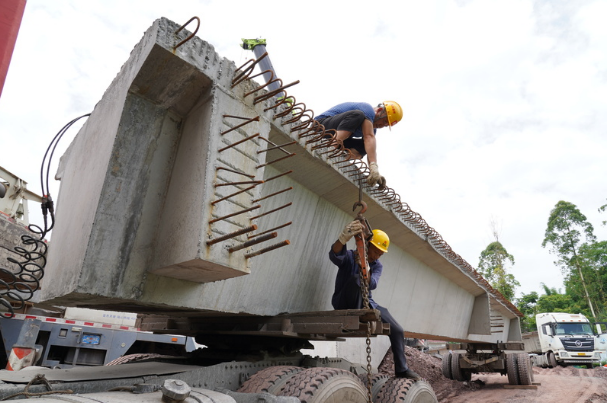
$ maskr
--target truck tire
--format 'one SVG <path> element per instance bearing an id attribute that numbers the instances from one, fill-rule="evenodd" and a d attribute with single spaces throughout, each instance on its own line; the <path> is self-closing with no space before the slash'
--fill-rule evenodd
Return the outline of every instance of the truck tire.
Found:
<path id="1" fill-rule="evenodd" d="M 386 374 L 374 374 L 371 379 L 371 390 L 373 401 L 376 401 L 379 392 L 383 386 L 391 377 L 390 375 Z M 367 383 L 367 374 L 359 374 L 359 378 L 366 387 Z"/>
<path id="2" fill-rule="evenodd" d="M 452 355 L 450 351 L 442 356 L 442 370 L 443 376 L 444 376 L 449 379 L 453 379 L 451 368 Z"/>
<path id="3" fill-rule="evenodd" d="M 287 381 L 277 396 L 292 396 L 296 397 L 303 403 L 323 403 L 327 402 L 360 403 L 367 403 L 367 390 L 358 377 L 349 371 L 332 368 L 309 368 L 296 374 L 289 379 Z"/>
<path id="4" fill-rule="evenodd" d="M 516 358 L 518 370 L 518 375 L 519 381 L 521 385 L 531 385 L 534 379 L 530 361 L 528 354 L 524 353 L 516 353 L 517 358 Z"/>
<path id="5" fill-rule="evenodd" d="M 293 366 L 273 366 L 260 371 L 251 376 L 237 391 L 243 393 L 259 393 L 266 392 L 273 395 L 277 395 L 286 382 L 293 376 L 304 369 L 304 368 Z"/>
<path id="6" fill-rule="evenodd" d="M 377 397 L 374 401 L 377 403 L 437 403 L 438 401 L 430 385 L 424 381 L 415 381 L 410 379 L 394 378 L 384 384 Z"/>
<path id="7" fill-rule="evenodd" d="M 549 368 L 556 368 L 558 365 L 554 353 L 550 351 L 550 352 L 547 353 L 548 364 Z"/>
<path id="8" fill-rule="evenodd" d="M 510 385 L 519 385 L 519 374 L 516 354 L 506 354 L 506 365 L 508 380 Z"/>
<path id="9" fill-rule="evenodd" d="M 471 381 L 471 370 L 460 369 L 460 359 L 462 355 L 459 353 L 453 353 L 451 359 L 451 369 L 452 379 L 460 382 L 467 381 Z"/>

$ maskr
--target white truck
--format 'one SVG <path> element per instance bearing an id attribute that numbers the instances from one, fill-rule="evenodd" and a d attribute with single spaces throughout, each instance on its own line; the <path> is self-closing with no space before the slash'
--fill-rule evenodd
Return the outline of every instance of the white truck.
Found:
<path id="1" fill-rule="evenodd" d="M 525 345 L 525 351 L 531 355 L 531 359 L 534 365 L 544 367 L 555 367 L 559 365 L 576 364 L 590 366 L 600 362 L 601 354 L 607 349 L 607 334 L 603 333 L 598 325 L 596 333 L 589 320 L 583 314 L 559 313 L 541 313 L 536 315 L 537 332 L 523 334 L 523 341 Z"/>

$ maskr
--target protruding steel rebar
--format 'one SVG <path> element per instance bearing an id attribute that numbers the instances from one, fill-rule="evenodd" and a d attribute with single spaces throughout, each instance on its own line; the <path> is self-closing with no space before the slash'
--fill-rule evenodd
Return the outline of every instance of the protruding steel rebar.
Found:
<path id="1" fill-rule="evenodd" d="M 288 171 L 287 171 L 277 175 L 264 180 L 265 183 L 267 183 L 271 181 L 281 177 L 289 174 L 293 172 L 294 171 L 290 170 Z"/>
<path id="2" fill-rule="evenodd" d="M 282 92 L 284 92 L 284 96 L 286 99 L 287 95 L 287 94 L 284 90 L 299 83 L 300 82 L 298 79 L 297 81 L 284 85 L 277 89 L 272 91 L 270 91 L 267 93 L 254 98 L 253 103 L 257 104 L 265 100 L 273 97 Z"/>
<path id="3" fill-rule="evenodd" d="M 265 53 L 258 58 L 254 60 L 249 60 L 243 64 L 243 65 L 236 69 L 236 73 L 242 69 L 242 72 L 234 77 L 232 81 L 232 88 L 243 81 L 247 79 L 258 63 L 263 59 L 269 55 L 266 51 Z M 248 66 L 245 68 L 243 67 Z"/>
<path id="4" fill-rule="evenodd" d="M 197 32 L 200 26 L 200 21 L 199 17 L 195 16 L 194 16 L 178 29 L 174 34 L 176 35 L 183 29 L 191 22 L 195 19 L 196 19 L 198 23 L 196 28 L 193 33 L 190 34 L 190 35 L 173 47 L 173 52 L 174 54 L 177 48 L 178 48 L 186 42 L 193 38 Z"/>
<path id="5" fill-rule="evenodd" d="M 268 211 L 257 216 L 251 218 L 251 220 L 256 219 L 280 210 L 290 206 L 292 205 L 292 201 L 288 203 L 275 209 Z"/>
<path id="6" fill-rule="evenodd" d="M 233 238 L 237 236 L 242 235 L 255 230 L 257 229 L 257 225 L 253 225 L 248 227 L 228 234 L 222 236 L 217 238 L 211 239 L 205 243 L 209 246 L 219 242 L 225 241 L 225 240 Z"/>
<path id="7" fill-rule="evenodd" d="M 290 244 L 290 240 L 286 240 L 255 252 L 248 253 L 244 255 L 245 258 L 249 258 L 254 257 L 279 248 Z"/>
<path id="8" fill-rule="evenodd" d="M 296 153 L 291 153 L 291 154 L 281 157 L 266 163 L 258 165 L 255 167 L 258 169 L 262 167 L 264 167 L 288 158 L 292 157 L 296 155 Z"/>
<path id="9" fill-rule="evenodd" d="M 261 198 L 252 200 L 253 203 L 263 200 L 264 200 L 282 193 L 289 191 L 293 189 L 293 187 L 289 187 L 271 194 Z"/>
<path id="10" fill-rule="evenodd" d="M 245 138 L 244 139 L 231 144 L 218 150 L 218 152 L 222 152 L 228 149 L 245 142 L 250 140 L 259 136 L 259 133 L 257 133 L 253 135 Z"/>
<path id="11" fill-rule="evenodd" d="M 221 217 L 210 220 L 209 223 L 210 224 L 238 215 L 255 210 L 261 207 L 260 205 L 257 205 L 250 208 L 234 213 Z"/>
<path id="12" fill-rule="evenodd" d="M 228 115 L 224 115 L 223 118 L 227 117 L 243 119 L 247 119 L 248 120 L 226 131 L 220 133 L 222 136 L 228 133 L 255 121 L 259 121 L 260 117 L 258 116 L 254 118 L 245 118 L 236 116 Z"/>
<path id="13" fill-rule="evenodd" d="M 231 253 L 254 245 L 277 237 L 277 232 L 272 232 L 274 233 L 267 234 L 245 242 L 243 244 L 229 248 L 228 251 Z"/>
<path id="14" fill-rule="evenodd" d="M 214 205 L 220 202 L 228 199 L 232 197 L 255 188 L 258 184 L 254 184 L 256 185 L 253 185 L 244 189 L 238 191 L 229 195 L 223 197 L 219 199 L 212 202 L 211 205 Z"/>
<path id="15" fill-rule="evenodd" d="M 215 184 L 215 187 L 219 187 L 235 185 L 254 184 L 260 184 L 265 182 L 262 180 L 257 180 L 255 181 L 251 181 L 233 182 L 227 183 Z"/>
<path id="16" fill-rule="evenodd" d="M 289 153 L 285 150 L 281 148 L 284 147 L 298 143 L 296 142 L 298 141 L 293 141 L 291 142 L 280 145 L 275 145 L 272 147 L 268 147 L 267 149 L 261 150 L 257 152 L 259 154 L 267 152 L 272 150 L 279 149 L 284 152 L 287 153 Z M 263 137 L 260 137 L 260 138 L 265 140 L 272 144 L 275 144 L 271 142 Z"/>
<path id="17" fill-rule="evenodd" d="M 251 179 L 255 177 L 255 175 L 246 174 L 246 173 L 232 169 L 227 168 L 223 167 L 217 167 L 216 171 L 223 170 L 237 174 L 238 174 L 251 178 Z"/>
<path id="18" fill-rule="evenodd" d="M 277 230 L 283 228 L 292 224 L 292 222 L 289 222 L 276 227 L 275 227 L 260 233 L 254 234 L 248 236 L 249 239 Z"/>

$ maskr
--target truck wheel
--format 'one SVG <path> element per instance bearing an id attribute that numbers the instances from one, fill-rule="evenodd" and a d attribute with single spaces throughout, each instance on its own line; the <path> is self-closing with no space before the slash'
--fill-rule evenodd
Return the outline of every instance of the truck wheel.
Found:
<path id="1" fill-rule="evenodd" d="M 471 380 L 471 371 L 467 370 L 462 370 L 460 367 L 460 363 L 461 353 L 455 353 L 451 355 L 451 369 L 452 379 L 462 382 Z"/>
<path id="2" fill-rule="evenodd" d="M 531 385 L 533 382 L 533 373 L 530 362 L 528 354 L 524 353 L 518 353 L 516 361 L 517 361 L 519 381 L 521 385 Z"/>
<path id="3" fill-rule="evenodd" d="M 517 358 L 516 354 L 506 354 L 506 365 L 508 380 L 510 385 L 519 385 L 519 374 L 518 369 Z"/>
<path id="4" fill-rule="evenodd" d="M 446 353 L 448 354 L 443 354 L 442 359 L 442 370 L 443 376 L 444 376 L 449 379 L 453 379 L 451 368 L 452 355 L 451 352 Z"/>
<path id="5" fill-rule="evenodd" d="M 289 378 L 277 396 L 292 396 L 296 397 L 303 403 L 327 403 L 332 402 L 355 403 L 367 403 L 367 390 L 358 377 L 351 372 L 339 369 L 331 368 L 309 368 L 296 374 Z"/>
<path id="6" fill-rule="evenodd" d="M 275 395 L 277 395 L 286 382 L 294 375 L 303 370 L 304 368 L 293 366 L 273 366 L 260 371 L 251 376 L 248 380 L 244 382 L 238 392 L 245 393 L 259 393 L 266 392 Z"/>
<path id="7" fill-rule="evenodd" d="M 410 379 L 394 378 L 386 382 L 380 391 L 375 401 L 377 403 L 393 403 L 397 402 L 406 403 L 437 403 L 438 401 L 430 385 L 424 381 L 415 381 Z"/>
<path id="8" fill-rule="evenodd" d="M 391 379 L 390 375 L 386 374 L 374 374 L 371 379 L 371 390 L 373 401 L 376 401 L 378 393 L 386 382 Z M 367 383 L 367 374 L 359 374 L 359 378 L 366 387 Z"/>
<path id="9" fill-rule="evenodd" d="M 548 352 L 547 355 L 548 362 L 548 366 L 551 368 L 556 368 L 558 364 L 557 363 L 555 356 L 553 352 Z"/>

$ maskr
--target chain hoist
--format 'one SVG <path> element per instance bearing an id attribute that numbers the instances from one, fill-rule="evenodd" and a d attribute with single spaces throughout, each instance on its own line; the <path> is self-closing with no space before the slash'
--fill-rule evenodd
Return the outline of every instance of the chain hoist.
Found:
<path id="1" fill-rule="evenodd" d="M 356 258 L 359 268 L 359 275 L 363 306 L 364 310 L 370 310 L 369 294 L 370 272 L 367 251 L 367 242 L 373 235 L 372 231 L 368 222 L 363 215 L 367 208 L 366 204 L 362 199 L 362 178 L 359 187 L 359 200 L 353 206 L 353 212 L 358 207 L 362 207 L 358 213 L 356 219 L 361 222 L 363 229 L 362 233 L 355 235 L 357 253 Z M 372 376 L 371 353 L 371 323 L 367 320 L 366 342 L 367 364 L 367 391 L 368 403 L 372 403 Z"/>

